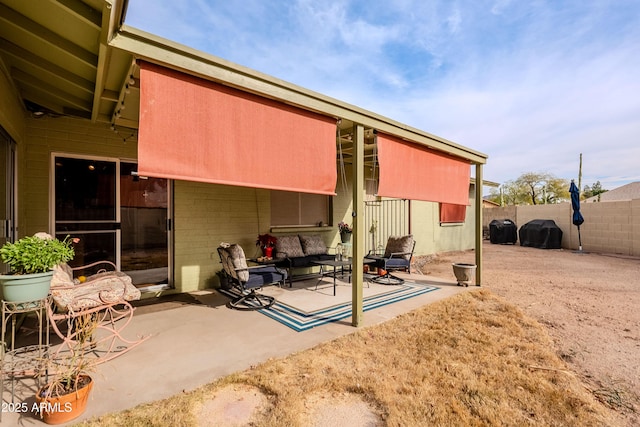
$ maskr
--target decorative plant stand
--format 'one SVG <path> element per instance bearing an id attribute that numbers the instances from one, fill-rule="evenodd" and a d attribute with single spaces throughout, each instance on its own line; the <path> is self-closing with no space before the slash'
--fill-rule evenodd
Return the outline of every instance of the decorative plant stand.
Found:
<path id="1" fill-rule="evenodd" d="M 0 382 L 0 400 L 3 399 L 4 393 L 5 379 L 10 380 L 11 403 L 14 403 L 15 395 L 15 378 L 36 377 L 38 388 L 40 384 L 40 379 L 43 373 L 48 378 L 49 336 L 49 325 L 47 308 L 50 304 L 50 298 L 44 298 L 39 300 L 19 302 L 2 301 L 2 331 L 0 347 L 0 365 L 1 369 Z M 37 318 L 37 337 L 38 343 L 17 348 L 15 343 L 16 333 L 20 326 L 19 318 L 23 318 L 33 312 Z"/>
<path id="2" fill-rule="evenodd" d="M 453 270 L 459 286 L 463 286 L 467 287 L 472 280 L 475 276 L 475 272 L 477 267 L 475 264 L 457 263 L 452 263 Z"/>

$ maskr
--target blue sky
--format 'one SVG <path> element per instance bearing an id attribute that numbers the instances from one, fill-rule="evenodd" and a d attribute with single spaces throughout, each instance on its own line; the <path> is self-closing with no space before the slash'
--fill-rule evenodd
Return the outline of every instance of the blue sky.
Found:
<path id="1" fill-rule="evenodd" d="M 129 0 L 126 24 L 355 105 L 490 155 L 483 178 L 498 182 L 514 179 L 526 172 L 546 172 L 565 179 L 578 179 L 579 155 L 583 154 L 583 186 L 600 181 L 607 190 L 640 179 L 640 1 L 636 0 L 459 0 L 322 0 L 245 0 L 241 2 L 210 0 Z"/>

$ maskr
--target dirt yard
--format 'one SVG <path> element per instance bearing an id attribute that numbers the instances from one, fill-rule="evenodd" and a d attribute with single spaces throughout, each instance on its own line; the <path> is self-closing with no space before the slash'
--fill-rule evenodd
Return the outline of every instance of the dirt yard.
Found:
<path id="1" fill-rule="evenodd" d="M 492 292 L 507 299 L 547 327 L 556 344 L 558 353 L 599 399 L 618 413 L 621 425 L 640 425 L 640 259 L 612 255 L 589 253 L 576 253 L 570 250 L 547 250 L 522 247 L 518 245 L 496 245 L 485 242 L 484 248 L 483 286 Z M 443 254 L 417 259 L 417 266 L 425 273 L 445 278 L 453 277 L 452 262 L 475 263 L 475 252 L 467 251 Z"/>

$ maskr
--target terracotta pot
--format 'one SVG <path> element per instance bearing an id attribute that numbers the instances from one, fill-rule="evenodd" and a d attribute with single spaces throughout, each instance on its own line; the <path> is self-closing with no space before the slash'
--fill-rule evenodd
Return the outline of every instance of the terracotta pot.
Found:
<path id="1" fill-rule="evenodd" d="M 92 388 L 93 384 L 91 377 L 85 376 L 90 379 L 88 384 L 74 392 L 57 397 L 41 397 L 42 390 L 48 388 L 46 386 L 39 390 L 36 396 L 36 401 L 41 411 L 41 415 L 44 422 L 48 424 L 60 424 L 65 423 L 78 417 L 84 413 L 90 392 Z"/>

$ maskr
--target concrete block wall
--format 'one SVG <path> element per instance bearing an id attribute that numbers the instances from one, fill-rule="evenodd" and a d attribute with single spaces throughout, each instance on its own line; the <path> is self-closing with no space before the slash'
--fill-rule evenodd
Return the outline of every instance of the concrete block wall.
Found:
<path id="1" fill-rule="evenodd" d="M 51 153 L 84 154 L 91 153 L 91 155 L 125 159 L 137 159 L 137 139 L 123 141 L 123 137 L 113 132 L 108 124 L 99 124 L 85 120 L 62 117 L 44 117 L 39 119 L 29 118 L 26 121 L 25 139 L 19 152 L 18 164 L 19 210 L 19 236 L 29 235 L 41 231 L 49 231 L 49 193 Z"/>
<path id="2" fill-rule="evenodd" d="M 257 248 L 255 244 L 258 234 L 269 233 L 270 219 L 270 199 L 268 190 L 181 181 L 176 181 L 174 194 L 175 280 L 177 290 L 187 292 L 214 286 L 217 282 L 216 273 L 221 267 L 216 249 L 221 242 L 237 243 L 242 246 L 248 259 L 256 255 Z"/>
<path id="3" fill-rule="evenodd" d="M 617 254 L 632 256 L 640 256 L 640 199 L 629 201 L 591 203 L 581 205 L 581 212 L 586 221 L 580 228 L 580 234 L 583 250 L 593 252 Z M 514 206 L 494 208 L 487 208 L 483 210 L 484 215 L 483 224 L 487 226 L 492 219 L 510 218 L 520 227 L 533 219 L 553 219 L 563 232 L 562 248 L 578 250 L 580 240 L 577 227 L 572 224 L 573 211 L 570 203 L 562 203 L 557 205 Z"/>

